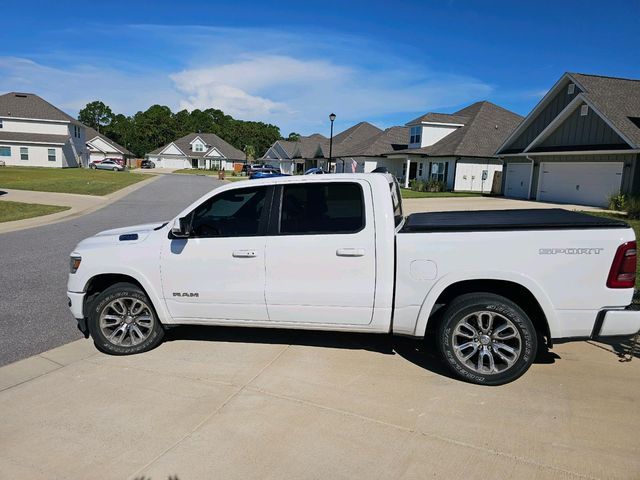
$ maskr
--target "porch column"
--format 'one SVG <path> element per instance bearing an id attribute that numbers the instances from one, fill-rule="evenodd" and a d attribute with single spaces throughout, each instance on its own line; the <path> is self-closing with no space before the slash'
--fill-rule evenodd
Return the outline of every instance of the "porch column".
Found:
<path id="1" fill-rule="evenodd" d="M 409 184 L 410 166 L 411 162 L 410 157 L 407 157 L 406 161 L 406 165 L 405 182 L 404 188 L 409 188 Z"/>

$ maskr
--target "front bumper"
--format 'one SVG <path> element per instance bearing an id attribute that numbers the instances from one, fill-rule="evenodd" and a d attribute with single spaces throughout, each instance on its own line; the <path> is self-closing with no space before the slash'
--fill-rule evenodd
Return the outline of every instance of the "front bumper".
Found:
<path id="1" fill-rule="evenodd" d="M 614 336 L 632 336 L 640 330 L 640 310 L 629 309 L 623 310 L 606 310 L 601 312 L 596 321 L 592 335 L 592 338 Z"/>
<path id="2" fill-rule="evenodd" d="M 78 323 L 78 328 L 83 334 L 87 339 L 89 336 L 89 332 L 86 318 L 84 314 L 84 302 L 85 292 L 73 292 L 67 291 L 68 301 L 68 305 L 70 309 L 72 314 Z"/>

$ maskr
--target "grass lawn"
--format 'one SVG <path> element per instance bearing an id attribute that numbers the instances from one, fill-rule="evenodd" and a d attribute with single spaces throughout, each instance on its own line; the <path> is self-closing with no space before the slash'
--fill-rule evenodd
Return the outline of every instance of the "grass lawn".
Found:
<path id="1" fill-rule="evenodd" d="M 468 197 L 481 196 L 481 193 L 471 192 L 417 192 L 410 189 L 401 188 L 401 194 L 404 199 L 417 198 L 431 198 L 454 197 Z"/>
<path id="2" fill-rule="evenodd" d="M 41 216 L 67 210 L 71 207 L 38 204 L 34 204 L 8 201 L 0 201 L 0 223 L 5 222 Z"/>
<path id="3" fill-rule="evenodd" d="M 606 213 L 595 212 L 589 211 L 585 211 L 581 213 L 586 213 L 591 215 L 610 218 L 622 220 L 628 223 L 633 229 L 635 233 L 636 239 L 640 241 L 640 220 L 632 220 L 628 219 L 625 215 Z M 638 258 L 638 263 L 636 273 L 636 289 L 640 288 L 640 255 Z"/>
<path id="4" fill-rule="evenodd" d="M 66 193 L 70 193 L 102 196 L 113 192 L 146 179 L 146 176 L 133 174 L 129 172 L 118 172 L 95 170 L 83 168 L 70 168 L 66 169 L 38 167 L 0 167 L 0 188 Z"/>

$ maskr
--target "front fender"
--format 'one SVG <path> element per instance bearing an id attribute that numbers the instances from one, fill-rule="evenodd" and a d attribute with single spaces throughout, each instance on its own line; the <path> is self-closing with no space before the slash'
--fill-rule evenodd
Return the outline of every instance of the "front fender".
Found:
<path id="1" fill-rule="evenodd" d="M 484 271 L 480 272 L 459 272 L 447 274 L 438 280 L 432 287 L 425 297 L 420 308 L 413 335 L 421 337 L 425 335 L 426 330 L 429 318 L 439 296 L 449 287 L 457 283 L 476 280 L 477 281 L 487 280 L 508 281 L 519 285 L 527 289 L 534 297 L 538 302 L 546 317 L 552 338 L 559 331 L 558 324 L 558 320 L 554 309 L 548 296 L 536 281 L 529 277 L 521 273 L 515 272 L 493 271 Z"/>

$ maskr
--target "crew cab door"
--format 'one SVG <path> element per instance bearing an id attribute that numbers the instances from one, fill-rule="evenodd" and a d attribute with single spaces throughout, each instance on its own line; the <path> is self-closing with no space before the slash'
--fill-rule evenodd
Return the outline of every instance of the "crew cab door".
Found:
<path id="1" fill-rule="evenodd" d="M 236 320 L 264 321 L 268 319 L 264 297 L 265 275 L 265 232 L 267 224 L 267 200 L 272 194 L 268 186 L 235 189 L 225 191 L 205 201 L 187 216 L 187 221 L 191 223 L 192 232 L 189 238 L 168 239 L 161 255 L 161 271 L 163 292 L 169 312 L 177 320 Z"/>
<path id="2" fill-rule="evenodd" d="M 331 181 L 305 182 L 279 185 L 274 194 L 274 201 L 266 246 L 266 288 L 265 293 L 270 320 L 276 322 L 294 322 L 304 324 L 327 324 L 366 325 L 372 321 L 376 280 L 376 253 L 371 189 L 367 182 L 353 180 L 345 181 L 332 178 Z"/>

